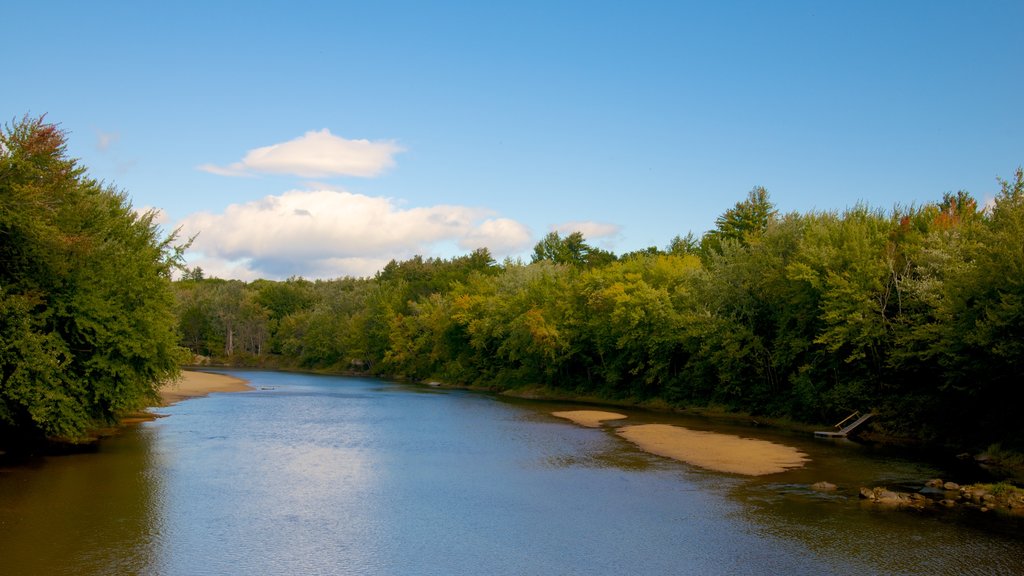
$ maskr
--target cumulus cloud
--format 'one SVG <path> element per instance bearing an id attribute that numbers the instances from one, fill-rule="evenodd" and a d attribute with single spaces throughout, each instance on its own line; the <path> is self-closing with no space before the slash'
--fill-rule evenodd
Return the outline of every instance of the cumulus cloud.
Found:
<path id="1" fill-rule="evenodd" d="M 615 224 L 589 221 L 576 221 L 559 224 L 554 226 L 551 229 L 565 235 L 580 231 L 586 239 L 591 240 L 603 238 L 609 238 L 618 235 L 621 230 L 621 226 Z"/>
<path id="2" fill-rule="evenodd" d="M 482 247 L 486 247 L 495 255 L 507 255 L 521 250 L 532 242 L 532 236 L 529 229 L 524 225 L 514 220 L 506 218 L 498 218 L 485 220 L 459 240 L 459 247 L 468 250 L 472 250 Z"/>
<path id="3" fill-rule="evenodd" d="M 302 136 L 289 141 L 249 150 L 241 161 L 225 166 L 206 164 L 199 166 L 200 170 L 223 176 L 251 176 L 257 174 L 290 174 L 305 178 L 320 178 L 340 176 L 374 177 L 394 165 L 394 156 L 403 149 L 392 141 L 371 141 L 363 139 L 351 140 L 334 135 L 326 128 L 319 131 L 310 131 Z"/>
<path id="4" fill-rule="evenodd" d="M 506 218 L 494 218 L 492 212 L 486 209 L 454 205 L 402 208 L 389 198 L 373 197 L 336 190 L 295 190 L 246 203 L 229 205 L 222 213 L 203 212 L 191 215 L 181 223 L 183 237 L 197 235 L 189 259 L 190 265 L 199 265 L 210 275 L 235 278 L 280 278 L 296 275 L 312 278 L 371 275 L 392 259 L 406 259 L 416 254 L 430 255 L 441 245 L 454 243 L 466 250 L 485 246 L 498 257 L 526 248 L 531 240 L 525 226 Z"/>

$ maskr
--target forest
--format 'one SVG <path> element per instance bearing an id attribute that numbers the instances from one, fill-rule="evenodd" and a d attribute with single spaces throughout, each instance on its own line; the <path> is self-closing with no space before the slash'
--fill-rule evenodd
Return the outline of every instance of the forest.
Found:
<path id="1" fill-rule="evenodd" d="M 876 427 L 890 437 L 960 448 L 1024 449 L 1024 430 L 1018 421 L 1024 386 L 1024 175 L 1019 168 L 1011 180 L 1002 180 L 996 198 L 982 206 L 967 192 L 946 193 L 936 202 L 883 210 L 860 204 L 841 211 L 779 214 L 764 188 L 756 188 L 716 219 L 714 228 L 701 236 L 677 236 L 665 247 L 617 255 L 588 244 L 583 235 L 550 233 L 536 245 L 531 260 L 496 262 L 485 248 L 450 259 L 416 257 L 392 262 L 372 278 L 259 280 L 251 282 L 205 278 L 201 268 L 189 269 L 173 284 L 181 345 L 198 358 L 220 364 L 368 374 L 500 391 L 527 390 L 540 394 L 672 407 L 706 406 L 809 423 L 831 423 L 854 410 L 878 412 Z"/>

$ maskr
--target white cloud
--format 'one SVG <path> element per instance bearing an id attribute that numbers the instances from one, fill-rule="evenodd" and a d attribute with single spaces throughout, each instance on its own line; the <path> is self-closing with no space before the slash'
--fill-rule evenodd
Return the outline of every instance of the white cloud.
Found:
<path id="1" fill-rule="evenodd" d="M 403 149 L 392 141 L 349 140 L 332 134 L 327 128 L 319 131 L 309 131 L 304 135 L 289 141 L 250 150 L 241 161 L 225 166 L 206 164 L 199 166 L 200 170 L 223 176 L 250 176 L 258 173 L 289 174 L 305 178 L 320 178 L 340 176 L 374 177 L 394 165 L 394 156 Z"/>
<path id="2" fill-rule="evenodd" d="M 188 256 L 187 266 L 193 269 L 199 267 L 202 271 L 205 278 L 239 279 L 247 282 L 261 278 L 259 272 L 253 269 L 249 260 L 229 261 L 217 258 L 208 258 L 199 253 L 192 252 Z"/>
<path id="3" fill-rule="evenodd" d="M 592 240 L 602 238 L 609 238 L 618 235 L 621 230 L 621 226 L 615 224 L 589 221 L 576 221 L 559 224 L 554 226 L 551 229 L 565 235 L 571 234 L 575 232 L 581 232 L 587 240 Z"/>
<path id="4" fill-rule="evenodd" d="M 459 247 L 468 250 L 472 250 L 482 247 L 487 247 L 493 255 L 508 255 L 519 251 L 531 244 L 532 236 L 528 228 L 517 221 L 506 218 L 487 219 L 459 240 Z"/>
<path id="5" fill-rule="evenodd" d="M 254 174 L 249 173 L 241 163 L 235 163 L 228 167 L 224 167 L 208 164 L 201 165 L 197 168 L 202 171 L 221 176 L 238 177 L 252 177 Z"/>
<path id="6" fill-rule="evenodd" d="M 994 196 L 986 196 L 983 202 L 981 207 L 981 211 L 990 215 L 996 204 L 996 200 Z"/>
<path id="7" fill-rule="evenodd" d="M 207 212 L 193 214 L 181 222 L 183 238 L 197 235 L 189 258 L 190 266 L 200 265 L 210 276 L 238 278 L 281 278 L 296 275 L 312 278 L 371 275 L 392 259 L 406 259 L 417 254 L 428 256 L 441 246 L 454 243 L 468 250 L 485 246 L 497 257 L 521 250 L 530 244 L 530 235 L 523 225 L 506 218 L 493 218 L 492 212 L 486 209 L 454 205 L 402 208 L 390 199 L 332 190 L 292 191 L 246 203 L 229 205 L 220 215 Z"/>

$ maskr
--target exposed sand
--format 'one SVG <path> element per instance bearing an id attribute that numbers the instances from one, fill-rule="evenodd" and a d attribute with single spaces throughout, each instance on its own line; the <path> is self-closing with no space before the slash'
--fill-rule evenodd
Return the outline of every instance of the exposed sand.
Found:
<path id="1" fill-rule="evenodd" d="M 570 420 L 578 424 L 589 427 L 600 427 L 601 421 L 623 419 L 627 416 L 620 414 L 611 412 L 587 410 L 577 410 L 571 411 L 552 412 L 553 416 Z"/>
<path id="2" fill-rule="evenodd" d="M 181 376 L 177 381 L 165 385 L 159 392 L 163 405 L 169 405 L 190 398 L 205 396 L 212 392 L 234 392 L 250 390 L 251 388 L 244 380 L 227 375 L 190 371 L 182 371 Z"/>
<path id="3" fill-rule="evenodd" d="M 795 448 L 767 441 L 705 431 L 697 431 L 675 426 L 660 424 L 646 424 L 622 427 L 617 430 L 619 434 L 645 451 L 686 462 L 693 465 L 716 471 L 755 476 L 777 473 L 802 466 L 810 457 Z"/>

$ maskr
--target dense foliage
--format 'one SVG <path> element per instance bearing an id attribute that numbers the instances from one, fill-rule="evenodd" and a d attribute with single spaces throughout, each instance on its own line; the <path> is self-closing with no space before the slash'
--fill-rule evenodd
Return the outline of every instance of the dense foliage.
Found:
<path id="1" fill-rule="evenodd" d="M 44 438 L 80 439 L 94 426 L 105 424 L 155 398 L 158 383 L 176 374 L 181 357 L 169 270 L 180 253 L 170 246 L 171 239 L 162 239 L 152 213 L 136 214 L 125 195 L 86 176 L 85 169 L 67 157 L 65 135 L 57 126 L 26 117 L 0 131 L 0 449 Z"/>
<path id="2" fill-rule="evenodd" d="M 854 410 L 877 410 L 888 432 L 970 446 L 997 441 L 1013 446 L 1024 445 L 1016 413 L 1024 398 L 1024 183 L 1020 169 L 984 211 L 968 193 L 947 194 L 938 202 L 885 213 L 860 204 L 845 211 L 779 215 L 761 187 L 717 220 L 715 229 L 701 237 L 675 238 L 667 250 L 650 249 L 618 257 L 589 246 L 580 235 L 549 234 L 537 246 L 531 263 L 494 263 L 485 250 L 450 260 L 417 258 L 391 264 L 374 278 L 310 282 L 296 277 L 283 282 L 203 280 L 199 271 L 176 284 L 184 344 L 198 354 L 272 365 L 372 373 L 495 388 L 541 387 L 573 394 L 635 400 L 659 400 L 678 405 L 713 405 L 813 422 L 829 422 Z"/>

